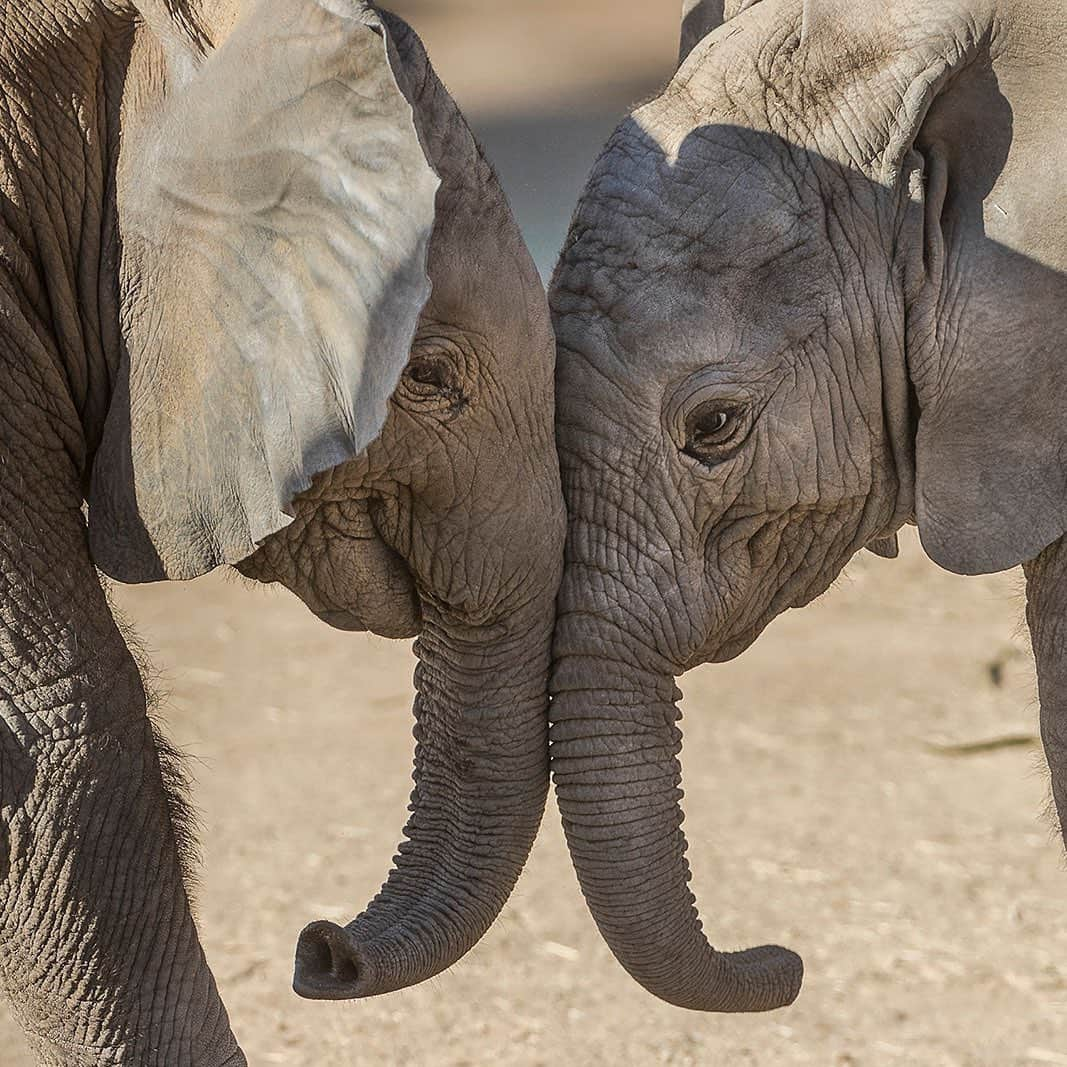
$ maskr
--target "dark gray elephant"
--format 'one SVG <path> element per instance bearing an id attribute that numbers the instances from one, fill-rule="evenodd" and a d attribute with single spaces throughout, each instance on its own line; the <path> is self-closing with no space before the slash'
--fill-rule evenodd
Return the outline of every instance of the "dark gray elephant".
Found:
<path id="1" fill-rule="evenodd" d="M 590 909 L 619 960 L 652 992 L 686 1008 L 731 1011 L 771 1009 L 791 1002 L 801 988 L 801 960 L 781 947 L 720 954 L 710 947 L 696 915 L 682 833 L 676 676 L 694 666 L 740 654 L 778 613 L 818 597 L 863 546 L 892 555 L 898 528 L 916 521 L 929 556 L 951 571 L 980 574 L 1026 562 L 1046 747 L 1061 819 L 1067 817 L 1067 708 L 1064 625 L 1067 615 L 1067 352 L 1067 206 L 1062 175 L 1067 152 L 1067 51 L 1060 0 L 876 0 L 773 0 L 725 4 L 688 3 L 682 67 L 664 92 L 621 124 L 597 165 L 577 212 L 550 295 L 557 333 L 557 430 L 570 522 L 556 639 L 551 711 L 552 767 L 571 851 Z"/>
<path id="2" fill-rule="evenodd" d="M 539 825 L 547 788 L 547 675 L 565 522 L 552 427 L 554 347 L 545 294 L 493 173 L 407 26 L 355 0 L 23 0 L 0 10 L 0 397 L 0 673 L 0 979 L 44 1064 L 219 1065 L 243 1064 L 190 915 L 168 760 L 150 725 L 140 673 L 111 615 L 94 564 L 122 582 L 191 578 L 224 564 L 291 588 L 332 625 L 418 639 L 416 780 L 406 838 L 382 892 L 348 928 L 316 923 L 301 935 L 295 985 L 305 996 L 348 999 L 391 991 L 434 975 L 463 955 L 492 923 L 518 876 Z M 348 803 L 364 783 L 338 783 L 338 803 Z"/>

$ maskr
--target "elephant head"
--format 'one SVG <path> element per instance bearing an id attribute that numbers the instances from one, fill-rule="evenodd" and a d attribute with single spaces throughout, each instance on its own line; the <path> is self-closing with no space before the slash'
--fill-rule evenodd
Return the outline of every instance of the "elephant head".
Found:
<path id="1" fill-rule="evenodd" d="M 502 907 L 527 857 L 542 815 L 547 786 L 547 674 L 565 525 L 552 426 L 554 349 L 545 292 L 494 174 L 411 30 L 401 20 L 356 0 L 251 0 L 244 4 L 141 5 L 144 24 L 128 42 L 124 136 L 115 174 L 121 364 L 93 466 L 89 531 L 95 561 L 120 581 L 189 579 L 226 563 L 259 580 L 283 582 L 333 626 L 418 639 L 415 783 L 406 837 L 382 892 L 347 928 L 316 922 L 300 937 L 294 986 L 305 996 L 338 999 L 379 994 L 421 981 L 451 965 L 480 938 Z M 350 784 L 338 783 L 338 803 L 350 802 Z"/>
<path id="2" fill-rule="evenodd" d="M 800 991 L 801 960 L 781 947 L 720 954 L 709 946 L 697 917 L 682 833 L 676 676 L 701 663 L 730 659 L 748 646 L 775 615 L 822 594 L 859 548 L 891 553 L 897 529 L 914 519 L 934 560 L 962 573 L 1001 569 L 1028 559 L 1067 529 L 1063 355 L 1067 230 L 1061 210 L 1046 210 L 1043 192 L 1067 156 L 1067 141 L 1038 117 L 1067 102 L 1061 53 L 1024 67 L 1016 56 L 1042 57 L 1056 22 L 1041 2 L 1000 21 L 985 2 L 848 4 L 841 0 L 765 0 L 742 5 L 721 29 L 722 3 L 688 4 L 683 64 L 667 89 L 620 125 L 596 166 L 577 211 L 550 293 L 557 334 L 557 436 L 570 518 L 551 687 L 551 763 L 572 856 L 593 915 L 618 958 L 645 987 L 677 1005 L 704 1010 L 763 1010 L 788 1004 Z"/>

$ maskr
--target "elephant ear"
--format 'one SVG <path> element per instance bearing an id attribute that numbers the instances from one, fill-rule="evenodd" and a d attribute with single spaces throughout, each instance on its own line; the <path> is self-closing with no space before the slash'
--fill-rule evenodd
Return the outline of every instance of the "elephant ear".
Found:
<path id="1" fill-rule="evenodd" d="M 373 8 L 355 0 L 253 0 L 218 49 L 173 91 L 156 116 L 126 138 L 119 176 L 124 354 L 91 481 L 89 528 L 94 559 L 109 576 L 128 582 L 190 578 L 248 557 L 265 538 L 290 523 L 292 502 L 318 473 L 359 455 L 379 435 L 429 290 L 426 265 L 438 181 L 420 145 L 411 109 L 394 76 L 389 38 Z"/>
<path id="2" fill-rule="evenodd" d="M 833 104 L 862 122 L 849 135 L 864 149 L 867 172 L 903 210 L 901 235 L 896 252 L 906 284 L 906 366 L 919 408 L 915 444 L 915 516 L 926 553 L 942 567 L 961 574 L 996 573 L 1032 558 L 1067 529 L 1067 377 L 1062 369 L 1067 328 L 1067 231 L 1060 213 L 1048 211 L 1048 189 L 1056 180 L 1053 160 L 1067 158 L 1067 139 L 1052 129 L 1039 139 L 1021 137 L 1010 104 L 1001 91 L 989 48 L 994 32 L 994 4 L 971 0 L 944 0 L 935 7 L 919 0 L 876 0 L 861 6 L 847 0 L 806 0 L 802 42 L 834 83 Z M 1032 114 L 1048 108 L 1047 84 Z"/>
<path id="3" fill-rule="evenodd" d="M 1067 377 L 1063 372 L 1067 329 L 1067 277 L 1062 268 L 1067 238 L 1063 215 L 1047 211 L 1048 186 L 1040 171 L 1056 154 L 1055 137 L 1040 140 L 1042 159 L 1015 158 L 1005 167 L 1013 137 L 1012 110 L 1000 92 L 990 67 L 975 67 L 934 101 L 914 151 L 923 226 L 925 278 L 909 313 L 908 365 L 920 411 L 916 437 L 916 518 L 925 551 L 940 566 L 960 574 L 995 573 L 1031 560 L 1067 530 Z M 1060 160 L 1067 159 L 1067 140 L 1060 137 Z"/>
<path id="4" fill-rule="evenodd" d="M 747 8 L 752 6 L 759 0 L 683 0 L 681 45 L 679 63 L 683 62 L 699 42 L 709 34 Z"/>

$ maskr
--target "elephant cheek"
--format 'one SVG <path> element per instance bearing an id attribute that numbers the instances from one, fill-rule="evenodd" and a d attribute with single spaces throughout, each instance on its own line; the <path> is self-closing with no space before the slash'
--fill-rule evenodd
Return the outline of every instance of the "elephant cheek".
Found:
<path id="1" fill-rule="evenodd" d="M 280 583 L 290 590 L 319 618 L 336 629 L 352 632 L 369 631 L 386 638 L 405 639 L 417 636 L 422 626 L 421 603 L 413 577 L 402 557 L 375 535 L 365 537 L 336 535 L 324 540 L 306 539 L 297 543 L 296 553 L 288 543 L 270 543 L 236 567 L 244 576 L 265 584 Z"/>
<path id="2" fill-rule="evenodd" d="M 386 638 L 396 639 L 416 637 L 421 630 L 422 620 L 420 600 L 412 575 L 402 558 L 378 537 L 366 538 L 347 538 L 332 545 L 324 561 L 325 573 L 320 581 L 311 583 L 311 594 L 304 598 L 316 615 L 335 628 L 350 631 L 368 631 Z"/>

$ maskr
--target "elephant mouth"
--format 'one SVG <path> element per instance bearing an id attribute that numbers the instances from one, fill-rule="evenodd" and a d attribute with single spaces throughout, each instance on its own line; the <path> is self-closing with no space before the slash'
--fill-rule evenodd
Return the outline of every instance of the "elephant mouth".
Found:
<path id="1" fill-rule="evenodd" d="M 391 639 L 410 639 L 417 636 L 421 629 L 421 613 L 413 613 L 405 616 L 403 620 L 390 620 L 389 624 L 379 623 L 368 623 L 363 616 L 352 610 L 340 609 L 314 611 L 315 616 L 337 631 L 354 633 L 369 632 L 381 637 Z"/>
<path id="2" fill-rule="evenodd" d="M 706 627 L 707 639 L 680 667 L 677 673 L 681 674 L 705 664 L 719 664 L 729 662 L 747 651 L 757 640 L 774 619 L 786 609 L 806 602 L 809 598 L 785 604 L 774 603 L 768 598 L 766 602 L 754 602 L 746 595 L 735 601 L 723 602 Z"/>
<path id="3" fill-rule="evenodd" d="M 347 632 L 360 632 L 364 630 L 361 619 L 352 613 L 347 611 L 334 610 L 318 611 L 316 616 L 333 628 Z"/>
<path id="4" fill-rule="evenodd" d="M 406 560 L 379 536 L 375 534 L 368 536 L 346 536 L 333 542 L 319 563 L 319 579 L 314 583 L 290 587 L 319 619 L 336 629 L 346 632 L 370 632 L 387 639 L 409 639 L 419 635 L 423 622 L 423 605 L 415 578 Z"/>
<path id="5" fill-rule="evenodd" d="M 684 671 L 709 663 L 726 663 L 738 657 L 754 644 L 765 628 L 766 623 L 760 622 L 725 640 L 717 638 L 713 646 L 704 649 L 685 665 Z"/>

